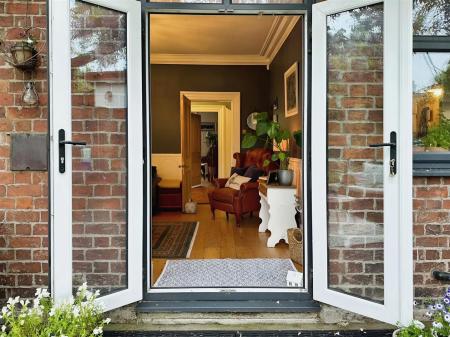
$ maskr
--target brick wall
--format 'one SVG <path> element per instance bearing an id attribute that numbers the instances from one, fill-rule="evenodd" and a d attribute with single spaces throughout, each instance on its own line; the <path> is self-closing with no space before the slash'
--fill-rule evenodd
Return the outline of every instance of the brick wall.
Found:
<path id="1" fill-rule="evenodd" d="M 40 96 L 40 106 L 36 108 L 21 108 L 21 101 L 22 91 L 26 80 L 30 79 L 29 75 L 13 68 L 0 58 L 0 298 L 18 295 L 33 295 L 36 287 L 47 286 L 48 282 L 47 272 L 48 268 L 48 227 L 47 172 L 11 172 L 10 167 L 10 148 L 11 134 L 18 133 L 32 133 L 47 134 L 47 81 L 46 60 L 42 57 L 40 66 L 34 76 L 37 91 Z M 9 42 L 20 40 L 22 31 L 19 27 L 26 25 L 26 1 L 1 0 L 0 5 L 0 36 L 4 38 Z M 29 19 L 34 27 L 46 28 L 46 0 L 31 0 L 29 7 Z M 34 30 L 40 44 L 45 43 L 45 30 Z"/>
<path id="2" fill-rule="evenodd" d="M 35 288 L 48 285 L 47 270 L 48 240 L 47 233 L 47 172 L 11 172 L 9 156 L 10 150 L 10 134 L 28 132 L 45 134 L 47 130 L 47 90 L 45 58 L 35 77 L 37 89 L 40 95 L 40 104 L 38 108 L 20 109 L 20 98 L 23 85 L 24 74 L 0 60 L 0 281 L 0 298 L 17 295 L 32 295 Z M 449 238 L 450 234 L 450 205 L 449 188 L 450 178 L 414 178 L 414 247 L 416 296 L 420 298 L 439 296 L 446 285 L 433 280 L 430 273 L 435 268 L 448 271 L 450 260 Z M 89 249 L 100 244 L 120 249 L 121 259 L 108 257 L 98 260 L 99 256 L 92 255 L 99 264 L 94 263 L 93 258 L 87 261 L 80 259 L 79 275 L 86 275 L 90 272 L 81 273 L 81 265 L 86 266 L 87 270 L 105 275 L 116 269 L 115 275 L 122 275 L 123 267 L 120 263 L 124 253 L 124 243 L 116 243 L 124 238 L 119 225 L 116 230 L 120 233 L 114 239 L 104 239 L 105 229 L 110 226 L 100 227 L 102 231 L 79 236 L 87 241 L 76 246 L 75 252 L 81 251 L 84 259 L 88 255 L 87 251 L 103 252 L 103 249 Z M 92 141 L 96 137 L 100 140 L 103 136 L 103 128 L 114 123 L 116 132 L 111 135 L 120 139 L 103 139 L 103 146 L 110 146 L 113 141 L 117 157 L 115 163 L 121 167 L 123 163 L 123 135 L 119 130 L 119 124 L 123 126 L 123 111 L 119 109 L 94 108 L 92 104 L 87 104 L 78 102 L 79 121 L 82 122 L 84 112 L 91 121 L 94 115 L 97 130 L 88 132 L 82 128 L 78 131 Z M 336 95 L 343 89 L 346 95 L 364 105 L 344 118 L 356 118 L 370 110 L 377 110 L 380 95 L 378 86 L 363 79 L 357 82 L 347 83 L 345 87 L 335 87 Z M 25 1 L 0 1 L 0 31 L 10 42 L 19 39 L 19 28 L 25 19 Z M 111 194 L 120 189 L 119 195 L 115 197 L 123 206 L 123 183 L 111 184 L 105 180 L 105 184 L 94 183 L 86 187 L 78 186 L 82 203 L 89 205 L 89 201 L 99 197 L 101 193 Z M 45 28 L 46 0 L 32 0 L 30 8 L 31 18 L 34 25 Z M 100 169 L 94 172 L 101 177 L 109 177 L 110 173 L 117 174 L 113 181 L 123 181 L 123 169 L 111 172 L 114 159 L 106 157 L 103 152 L 101 159 L 92 156 L 92 160 L 103 159 L 108 160 L 108 172 Z M 122 211 L 101 206 L 102 210 L 107 213 L 106 225 L 114 211 Z M 364 62 L 350 62 L 351 67 L 369 67 L 368 63 Z M 353 129 L 353 139 L 357 140 L 361 132 Z M 91 226 L 91 222 L 80 222 L 84 229 Z M 77 149 L 74 153 L 75 159 L 83 157 Z M 84 96 L 92 102 L 92 97 L 85 93 L 79 96 Z M 110 281 L 103 277 L 104 285 L 109 286 Z M 119 286 L 123 285 L 123 277 L 119 276 L 120 281 Z M 40 37 L 42 41 L 45 35 L 43 31 Z M 374 247 L 366 247 L 370 251 L 374 251 Z M 376 64 L 371 71 L 377 72 Z M 84 171 L 82 179 L 88 178 Z M 338 263 L 334 268 L 343 268 Z M 121 224 L 123 219 L 121 214 L 121 220 L 115 223 Z M 76 212 L 84 210 L 82 206 Z M 334 141 L 339 142 L 339 136 Z M 368 137 L 364 132 L 363 137 Z"/>

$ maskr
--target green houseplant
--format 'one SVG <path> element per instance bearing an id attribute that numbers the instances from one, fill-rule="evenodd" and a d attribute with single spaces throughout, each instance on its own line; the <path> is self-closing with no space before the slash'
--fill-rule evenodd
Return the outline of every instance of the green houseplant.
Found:
<path id="1" fill-rule="evenodd" d="M 273 153 L 271 159 L 264 162 L 264 166 L 268 166 L 272 160 L 273 163 L 279 161 L 278 179 L 280 184 L 288 186 L 292 184 L 293 178 L 293 171 L 289 169 L 289 155 L 290 151 L 289 146 L 289 141 L 292 136 L 290 131 L 282 128 L 279 123 L 268 119 L 268 112 L 261 112 L 256 117 L 257 123 L 255 132 L 246 132 L 244 135 L 241 146 L 246 149 L 251 148 L 256 145 L 258 141 L 263 141 L 266 147 L 271 146 L 275 147 L 276 152 Z M 298 146 L 301 146 L 301 131 L 296 131 L 294 134 L 294 138 Z"/>

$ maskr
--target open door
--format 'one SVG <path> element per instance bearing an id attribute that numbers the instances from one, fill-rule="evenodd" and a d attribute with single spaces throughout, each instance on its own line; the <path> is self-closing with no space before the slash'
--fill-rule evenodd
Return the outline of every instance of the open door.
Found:
<path id="1" fill-rule="evenodd" d="M 192 181 L 191 179 L 192 186 L 197 186 L 201 185 L 201 116 L 197 114 L 191 114 L 190 131 L 190 141 L 191 163 L 191 171 Z"/>
<path id="2" fill-rule="evenodd" d="M 192 174 L 191 170 L 192 166 L 192 156 L 190 144 L 191 130 L 191 102 L 184 94 L 180 94 L 180 105 L 181 127 L 181 143 L 182 165 L 181 164 L 182 172 L 182 203 L 183 211 L 187 201 L 189 201 L 191 197 L 192 179 Z"/>
<path id="3" fill-rule="evenodd" d="M 312 47 L 313 52 L 312 115 L 312 226 L 313 230 L 314 296 L 316 300 L 388 323 L 409 323 L 413 317 L 412 220 L 412 126 L 411 116 L 412 92 L 411 60 L 412 54 L 412 0 L 329 0 L 313 6 L 313 24 Z"/>
<path id="4" fill-rule="evenodd" d="M 143 171 L 141 33 L 141 15 L 140 2 L 132 0 L 50 0 L 50 56 L 51 172 L 51 289 L 56 300 L 64 300 L 76 292 L 77 287 L 86 282 L 89 288 L 100 290 L 99 301 L 107 311 L 140 300 L 142 296 L 143 188 Z"/>

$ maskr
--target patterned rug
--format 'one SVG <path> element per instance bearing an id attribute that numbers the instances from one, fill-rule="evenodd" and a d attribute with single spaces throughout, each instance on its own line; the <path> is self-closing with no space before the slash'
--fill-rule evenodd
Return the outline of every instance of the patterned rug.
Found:
<path id="1" fill-rule="evenodd" d="M 165 258 L 170 259 L 185 258 L 189 257 L 196 235 L 199 222 L 173 222 L 169 223 L 152 223 L 152 258 Z"/>
<path id="2" fill-rule="evenodd" d="M 205 259 L 203 260 L 175 260 L 167 261 L 163 271 L 155 284 L 155 287 L 176 288 L 215 287 L 258 287 L 273 288 L 286 287 L 286 277 L 289 270 L 297 270 L 290 259 Z"/>

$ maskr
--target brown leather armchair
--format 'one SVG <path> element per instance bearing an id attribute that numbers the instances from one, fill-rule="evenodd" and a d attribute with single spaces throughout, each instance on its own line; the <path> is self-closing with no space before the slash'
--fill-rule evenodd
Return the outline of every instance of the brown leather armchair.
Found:
<path id="1" fill-rule="evenodd" d="M 251 182 L 245 183 L 240 186 L 240 190 L 224 187 L 228 179 L 226 178 L 221 179 L 215 179 L 214 182 L 216 188 L 208 193 L 211 211 L 214 219 L 216 209 L 225 211 L 228 220 L 229 213 L 234 214 L 236 218 L 236 224 L 239 226 L 242 215 L 249 213 L 252 217 L 252 212 L 260 210 L 260 199 L 258 187 L 258 182 Z M 267 171 L 273 168 L 273 164 L 268 167 L 264 167 L 263 164 L 265 160 L 270 158 L 272 154 L 272 150 L 261 148 L 249 150 L 244 153 L 236 153 L 232 156 L 236 159 L 236 167 L 242 168 L 254 165 Z"/>

